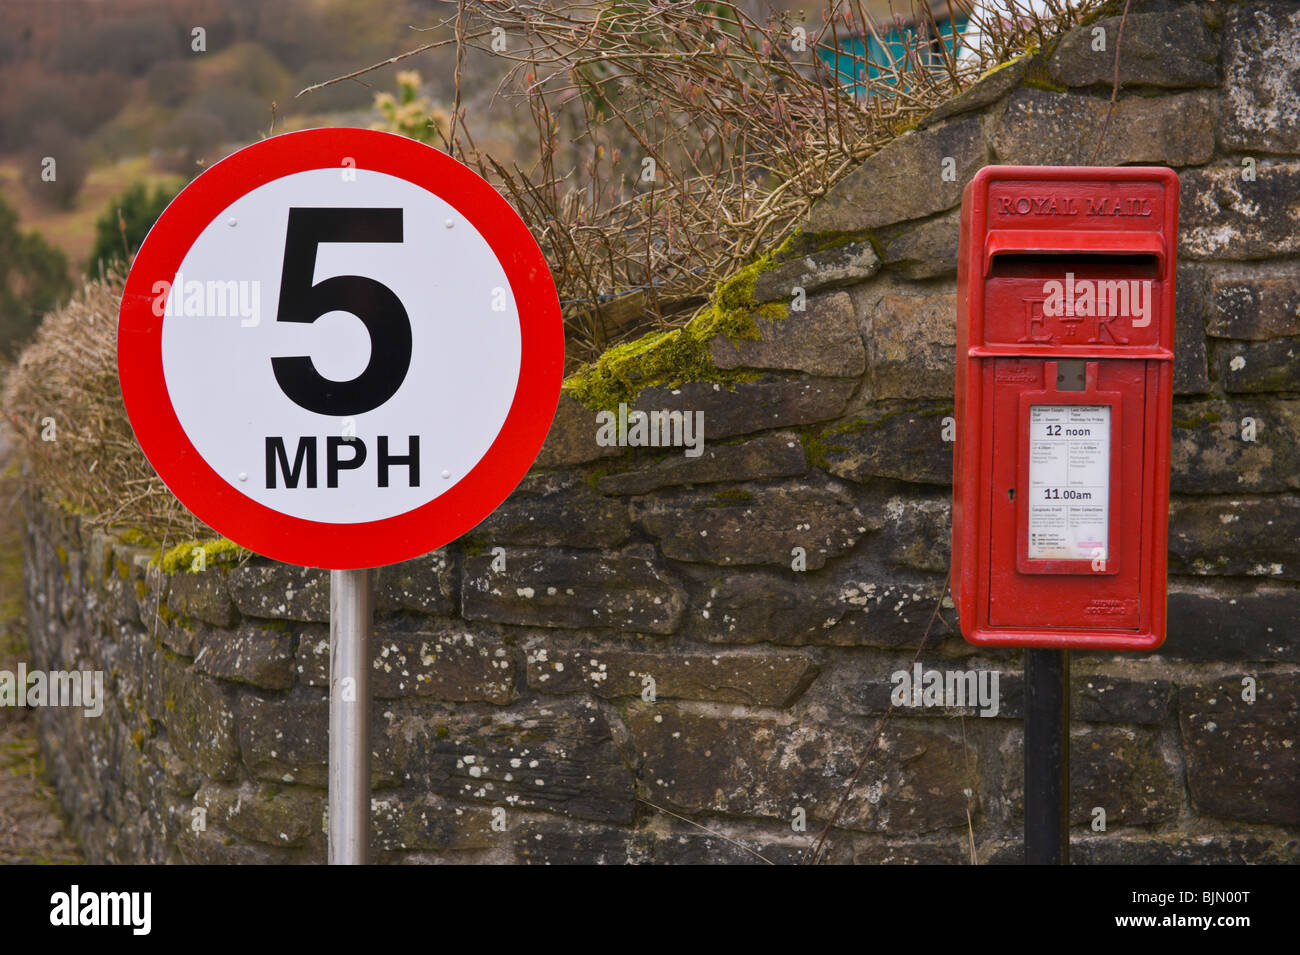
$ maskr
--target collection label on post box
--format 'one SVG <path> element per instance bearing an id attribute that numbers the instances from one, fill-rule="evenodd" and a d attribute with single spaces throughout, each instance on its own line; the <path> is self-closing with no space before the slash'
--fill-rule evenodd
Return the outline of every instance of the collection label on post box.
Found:
<path id="1" fill-rule="evenodd" d="M 953 529 L 953 593 L 964 638 L 979 645 L 1142 650 L 1155 648 L 1164 641 L 1175 280 L 1179 182 L 1173 170 L 1155 167 L 990 167 L 980 171 L 964 191 L 959 254 Z"/>
<path id="2" fill-rule="evenodd" d="M 1094 560 L 1105 554 L 1108 546 L 1110 420 L 1108 406 L 1033 405 L 1030 414 L 1029 460 L 1029 485 L 1030 501 L 1028 511 L 1029 559 L 1061 559 Z"/>

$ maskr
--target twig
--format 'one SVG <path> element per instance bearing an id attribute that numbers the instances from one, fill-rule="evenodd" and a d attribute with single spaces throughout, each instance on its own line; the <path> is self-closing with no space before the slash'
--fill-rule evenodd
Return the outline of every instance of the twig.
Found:
<path id="1" fill-rule="evenodd" d="M 976 850 L 971 805 L 974 788 L 973 783 L 965 790 L 966 800 L 965 806 L 968 828 L 968 835 L 970 860 L 972 865 L 978 865 Z M 967 744 L 964 717 L 964 713 L 960 716 L 963 750 L 963 761 L 967 782 L 972 782 L 969 760 L 969 750 Z"/>
<path id="2" fill-rule="evenodd" d="M 346 74 L 306 87 L 295 94 L 295 98 L 343 81 L 353 79 L 370 72 L 394 64 L 411 57 L 454 41 L 455 40 L 442 40 L 430 43 L 418 48 L 389 58 L 385 60 Z"/>
<path id="3" fill-rule="evenodd" d="M 756 857 L 765 863 L 771 865 L 775 864 L 758 852 L 731 838 L 722 833 L 705 826 L 682 815 L 638 797 L 638 801 L 668 815 L 683 821 L 738 847 Z"/>
<path id="4" fill-rule="evenodd" d="M 1095 165 L 1116 106 L 1119 87 L 1120 61 L 1122 38 L 1131 0 L 1126 0 L 1117 32 L 1115 47 L 1114 72 L 1111 96 L 1103 123 L 1099 133 L 1093 153 L 1089 161 L 1089 165 Z"/>
<path id="5" fill-rule="evenodd" d="M 455 159 L 456 126 L 460 117 L 462 90 L 461 82 L 464 45 L 463 23 L 464 5 L 464 0 L 457 0 L 457 10 L 455 21 L 456 58 L 454 76 L 454 99 L 447 140 L 449 148 L 449 154 Z"/>

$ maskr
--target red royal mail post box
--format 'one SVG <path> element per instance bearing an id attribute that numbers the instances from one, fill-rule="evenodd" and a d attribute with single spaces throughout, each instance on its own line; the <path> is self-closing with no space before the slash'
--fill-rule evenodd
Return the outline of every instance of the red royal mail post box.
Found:
<path id="1" fill-rule="evenodd" d="M 959 249 L 952 582 L 962 633 L 974 645 L 1147 650 L 1160 646 L 1165 636 L 1169 460 L 1179 179 L 1169 168 L 991 167 L 982 169 L 964 191 Z"/>

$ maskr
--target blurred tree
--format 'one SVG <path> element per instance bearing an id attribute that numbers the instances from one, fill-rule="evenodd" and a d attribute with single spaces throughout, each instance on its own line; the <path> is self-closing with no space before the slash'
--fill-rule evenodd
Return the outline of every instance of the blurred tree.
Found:
<path id="1" fill-rule="evenodd" d="M 266 129 L 270 120 L 270 103 L 243 89 L 224 87 L 214 87 L 200 91 L 191 101 L 189 108 L 216 118 L 229 135 L 238 139 L 247 139 Z"/>
<path id="2" fill-rule="evenodd" d="M 181 105 L 193 90 L 194 84 L 193 61 L 181 59 L 172 59 L 157 62 L 150 69 L 146 79 L 146 89 L 151 103 L 169 108 Z"/>
<path id="3" fill-rule="evenodd" d="M 13 357 L 39 324 L 42 316 L 58 305 L 71 288 L 66 258 L 61 251 L 49 245 L 35 232 L 24 233 L 19 230 L 17 214 L 0 198 L 0 353 Z"/>
<path id="4" fill-rule="evenodd" d="M 7 33 L 0 33 L 0 67 L 7 65 L 12 62 L 16 61 L 19 57 L 21 48 L 16 37 L 12 37 Z"/>
<path id="5" fill-rule="evenodd" d="M 261 106 L 273 99 L 284 99 L 298 90 L 292 86 L 292 75 L 265 46 L 254 42 L 242 42 L 220 51 L 203 64 L 198 75 L 202 92 L 209 90 L 246 92 L 255 97 Z"/>
<path id="6" fill-rule="evenodd" d="M 44 123 L 32 134 L 22 159 L 22 181 L 31 195 L 46 204 L 58 208 L 71 208 L 89 172 L 89 163 L 79 139 L 58 123 Z"/>
<path id="7" fill-rule="evenodd" d="M 116 74 L 55 74 L 25 75 L 8 87 L 0 77 L 0 151 L 22 151 L 32 144 L 33 130 L 47 123 L 59 124 L 86 137 L 116 115 L 127 101 L 130 93 L 130 82 Z"/>
<path id="8" fill-rule="evenodd" d="M 153 140 L 154 148 L 158 151 L 157 162 L 162 169 L 192 178 L 201 171 L 200 162 L 209 164 L 218 158 L 217 147 L 231 135 L 223 119 L 193 107 L 187 107 L 165 126 L 158 130 Z"/>
<path id="9" fill-rule="evenodd" d="M 104 19 L 83 24 L 79 29 L 68 29 L 60 33 L 60 40 L 51 57 L 53 68 L 61 71 L 94 73 L 102 70 L 134 77 L 142 76 L 156 62 L 188 51 L 185 36 L 179 36 L 155 15 L 145 13 Z"/>
<path id="10" fill-rule="evenodd" d="M 156 220 L 176 194 L 157 185 L 151 194 L 143 183 L 135 183 L 122 193 L 112 199 L 95 223 L 95 240 L 87 265 L 87 273 L 98 276 L 101 265 L 106 269 L 114 264 L 124 264 L 136 252 Z"/>

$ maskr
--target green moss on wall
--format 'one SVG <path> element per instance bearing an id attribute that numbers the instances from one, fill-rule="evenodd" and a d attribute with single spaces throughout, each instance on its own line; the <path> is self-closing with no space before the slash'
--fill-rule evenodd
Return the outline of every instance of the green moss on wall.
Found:
<path id="1" fill-rule="evenodd" d="M 1204 426 L 1218 423 L 1223 419 L 1220 414 L 1212 410 L 1206 410 L 1199 414 L 1186 417 L 1174 417 L 1172 422 L 1175 427 L 1184 430 L 1194 430 Z"/>
<path id="2" fill-rule="evenodd" d="M 799 255 L 798 250 L 805 240 L 801 227 L 796 227 L 780 244 L 771 254 L 772 263 L 779 264 Z"/>
<path id="3" fill-rule="evenodd" d="M 1043 90 L 1060 93 L 1068 92 L 1068 88 L 1064 86 L 1054 83 L 1049 80 L 1027 75 L 1023 82 L 1022 86 Z"/>
<path id="4" fill-rule="evenodd" d="M 716 507 L 741 505 L 753 502 L 754 494 L 747 490 L 739 488 L 728 488 L 714 492 L 708 506 Z"/>
<path id="5" fill-rule="evenodd" d="M 158 542 L 156 538 L 151 537 L 143 531 L 135 528 L 128 528 L 117 531 L 117 537 L 126 545 L 153 548 L 158 548 Z"/>
<path id="6" fill-rule="evenodd" d="M 976 85 L 988 77 L 1002 70 L 1019 63 L 1027 57 L 1035 55 L 1032 50 L 1010 59 L 1005 62 L 994 66 L 981 75 L 971 86 Z"/>
<path id="7" fill-rule="evenodd" d="M 761 337 L 754 315 L 770 321 L 785 319 L 789 307 L 783 303 L 758 304 L 753 300 L 756 277 L 774 266 L 774 253 L 769 253 L 716 286 L 708 307 L 683 328 L 653 333 L 636 340 L 610 348 L 597 361 L 579 370 L 564 382 L 564 392 L 592 410 L 615 410 L 620 403 L 630 403 L 643 389 L 651 387 L 675 387 L 690 381 L 710 381 L 731 385 L 757 377 L 754 373 L 725 371 L 716 367 L 710 353 L 710 342 L 721 335 L 732 341 L 757 340 Z"/>
<path id="8" fill-rule="evenodd" d="M 849 447 L 827 440 L 837 435 L 861 429 L 863 425 L 862 419 L 853 419 L 853 421 L 839 424 L 829 428 L 820 429 L 813 427 L 805 429 L 801 434 L 807 462 L 810 468 L 816 468 L 830 472 L 829 454 L 844 454 L 850 451 Z"/>
<path id="9" fill-rule="evenodd" d="M 825 471 L 829 471 L 829 461 L 827 457 L 828 449 L 818 433 L 810 432 L 802 436 L 802 443 L 805 450 L 805 456 L 807 464 L 810 469 L 819 469 Z"/>
<path id="10" fill-rule="evenodd" d="M 185 571 L 198 572 L 192 570 L 198 550 L 204 551 L 204 563 L 208 565 L 225 556 L 238 557 L 252 553 L 226 538 L 219 538 L 202 541 L 189 541 L 179 544 L 151 560 L 151 566 L 159 566 L 162 572 L 170 575 Z"/>
<path id="11" fill-rule="evenodd" d="M 584 481 L 590 490 L 594 492 L 598 492 L 598 480 L 610 472 L 608 466 L 602 464 L 598 464 L 587 469 L 584 474 Z"/>
<path id="12" fill-rule="evenodd" d="M 1080 18 L 1079 25 L 1084 26 L 1091 25 L 1099 20 L 1122 15 L 1126 4 L 1125 0 L 1107 0 Z"/>

